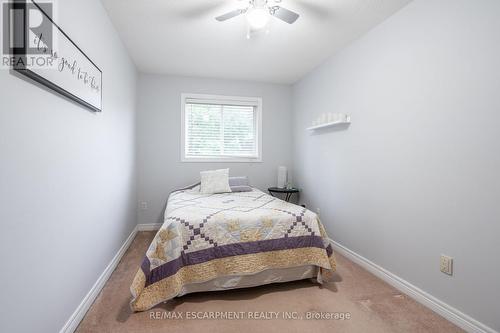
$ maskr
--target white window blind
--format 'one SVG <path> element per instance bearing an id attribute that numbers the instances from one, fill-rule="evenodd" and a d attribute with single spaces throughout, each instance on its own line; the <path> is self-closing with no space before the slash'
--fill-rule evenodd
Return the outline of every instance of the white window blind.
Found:
<path id="1" fill-rule="evenodd" d="M 184 136 L 184 159 L 219 159 L 223 160 L 240 159 L 259 159 L 258 130 L 258 101 L 242 101 L 226 100 L 218 98 L 213 100 L 207 99 L 186 98 L 184 105 Z"/>

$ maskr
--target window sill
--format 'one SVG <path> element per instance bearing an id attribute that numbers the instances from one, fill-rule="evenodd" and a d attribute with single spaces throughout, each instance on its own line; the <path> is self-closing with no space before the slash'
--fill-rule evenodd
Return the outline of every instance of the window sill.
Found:
<path id="1" fill-rule="evenodd" d="M 262 163 L 262 158 L 181 158 L 181 162 L 184 163 Z"/>

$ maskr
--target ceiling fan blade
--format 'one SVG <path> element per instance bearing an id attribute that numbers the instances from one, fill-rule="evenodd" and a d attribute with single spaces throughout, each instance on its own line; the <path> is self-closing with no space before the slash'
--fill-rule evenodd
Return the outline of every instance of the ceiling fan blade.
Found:
<path id="1" fill-rule="evenodd" d="M 273 8 L 273 12 L 272 15 L 282 20 L 287 23 L 291 24 L 295 22 L 299 17 L 300 15 L 283 7 L 277 6 Z"/>
<path id="2" fill-rule="evenodd" d="M 246 12 L 246 10 L 242 9 L 238 9 L 219 16 L 215 18 L 216 20 L 221 22 L 232 18 L 242 14 Z"/>

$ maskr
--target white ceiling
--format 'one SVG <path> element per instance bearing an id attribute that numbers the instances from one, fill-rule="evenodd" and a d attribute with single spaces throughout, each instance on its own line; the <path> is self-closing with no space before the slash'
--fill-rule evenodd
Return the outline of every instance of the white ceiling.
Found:
<path id="1" fill-rule="evenodd" d="M 273 17 L 270 26 L 270 33 L 257 35 L 248 40 L 246 36 L 247 27 L 244 15 L 222 22 L 215 21 L 215 17 L 236 8 L 241 2 L 237 0 L 102 0 L 102 1 L 137 67 L 142 73 L 149 73 L 235 79 L 291 84 L 295 82 L 348 43 L 368 31 L 411 1 L 412 0 L 283 0 L 281 6 L 298 12 L 301 16 L 292 26 Z"/>

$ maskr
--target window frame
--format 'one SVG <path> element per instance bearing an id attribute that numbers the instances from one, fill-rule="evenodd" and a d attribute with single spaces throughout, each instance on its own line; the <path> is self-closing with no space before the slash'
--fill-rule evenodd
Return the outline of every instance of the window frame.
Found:
<path id="1" fill-rule="evenodd" d="M 262 163 L 262 97 L 249 97 L 203 94 L 181 93 L 181 162 L 187 163 L 190 162 L 198 163 L 202 162 L 215 163 L 225 162 L 232 163 Z M 186 156 L 186 144 L 187 140 L 186 121 L 186 99 L 196 99 L 216 104 L 220 104 L 249 106 L 249 104 L 255 107 L 256 123 L 256 141 L 257 157 L 242 157 L 220 156 L 216 157 L 212 156 L 204 157 L 192 157 Z"/>

